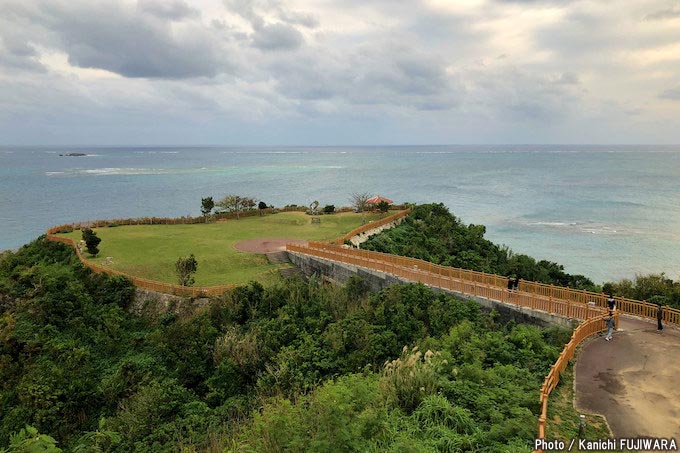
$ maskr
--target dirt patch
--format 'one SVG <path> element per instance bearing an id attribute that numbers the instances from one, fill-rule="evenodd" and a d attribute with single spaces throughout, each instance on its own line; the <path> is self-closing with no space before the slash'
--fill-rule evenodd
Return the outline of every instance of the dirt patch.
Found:
<path id="1" fill-rule="evenodd" d="M 285 250 L 285 246 L 290 243 L 300 245 L 306 245 L 307 241 L 298 239 L 280 238 L 256 238 L 258 239 L 244 240 L 233 245 L 237 250 L 250 253 L 263 254 L 281 251 Z"/>
<path id="2" fill-rule="evenodd" d="M 657 332 L 654 324 L 635 319 L 622 317 L 620 325 L 621 330 L 615 333 L 612 341 L 605 341 L 603 337 L 596 337 L 585 345 L 576 363 L 576 405 L 584 410 L 605 415 L 615 437 L 635 437 L 639 436 L 680 437 L 680 388 L 677 384 L 678 365 L 680 361 L 680 331 L 666 327 L 662 333 Z"/>

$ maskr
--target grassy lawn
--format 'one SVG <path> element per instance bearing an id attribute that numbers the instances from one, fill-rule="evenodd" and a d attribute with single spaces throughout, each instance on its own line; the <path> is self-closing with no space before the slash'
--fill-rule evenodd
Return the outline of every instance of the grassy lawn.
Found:
<path id="1" fill-rule="evenodd" d="M 285 238 L 311 240 L 327 240 L 339 237 L 361 225 L 361 214 L 347 213 L 321 216 L 321 224 L 311 224 L 311 216 L 298 212 L 286 212 L 260 217 L 253 217 L 206 224 L 182 225 L 152 225 L 126 226 L 94 229 L 101 240 L 99 257 L 90 259 L 101 266 L 108 256 L 112 258 L 111 268 L 139 277 L 177 284 L 174 266 L 178 258 L 194 254 L 198 263 L 198 270 L 195 276 L 195 286 L 208 286 L 247 282 L 253 280 L 268 283 L 278 278 L 278 266 L 269 264 L 265 256 L 241 252 L 234 248 L 234 244 L 243 240 L 259 238 Z M 81 231 L 64 234 L 78 242 L 81 238 Z M 382 218 L 380 214 L 366 214 L 367 221 Z"/>

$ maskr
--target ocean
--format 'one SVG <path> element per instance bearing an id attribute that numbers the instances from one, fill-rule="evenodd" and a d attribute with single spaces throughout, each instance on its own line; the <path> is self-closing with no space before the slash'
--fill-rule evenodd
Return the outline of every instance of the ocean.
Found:
<path id="1" fill-rule="evenodd" d="M 513 251 L 564 264 L 567 272 L 584 274 L 598 283 L 653 272 L 664 272 L 671 278 L 680 278 L 680 146 L 618 146 L 460 145 L 452 146 L 345 147 L 0 147 L 0 250 L 15 249 L 42 234 L 47 227 L 68 222 L 119 217 L 200 215 L 201 197 L 212 196 L 216 200 L 230 193 L 251 196 L 278 207 L 293 203 L 308 205 L 316 199 L 322 204 L 348 205 L 351 192 L 367 192 L 391 198 L 396 202 L 442 202 L 464 222 L 486 225 L 488 239 L 509 246 Z M 61 156 L 68 153 L 86 153 L 79 157 Z"/>

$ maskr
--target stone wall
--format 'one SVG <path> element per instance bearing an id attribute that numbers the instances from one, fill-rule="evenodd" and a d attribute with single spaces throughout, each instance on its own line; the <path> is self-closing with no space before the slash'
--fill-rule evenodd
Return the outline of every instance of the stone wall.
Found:
<path id="1" fill-rule="evenodd" d="M 170 312 L 177 314 L 185 313 L 207 305 L 209 302 L 209 298 L 198 298 L 194 299 L 186 297 L 161 293 L 144 289 L 137 287 L 132 305 L 130 307 L 130 311 L 137 314 L 160 314 Z"/>
<path id="2" fill-rule="evenodd" d="M 335 284 L 343 284 L 348 281 L 351 276 L 355 275 L 363 279 L 372 292 L 377 292 L 393 284 L 407 284 L 412 282 L 408 280 L 389 274 L 348 264 L 288 251 L 288 255 L 292 263 L 299 267 L 306 276 L 316 275 Z M 495 310 L 500 314 L 503 321 L 515 320 L 517 322 L 535 324 L 541 326 L 551 326 L 556 325 L 572 329 L 581 321 L 541 311 L 517 306 L 511 304 L 433 287 L 434 292 L 442 292 L 453 295 L 462 299 L 474 300 L 487 310 Z"/>
<path id="3" fill-rule="evenodd" d="M 379 233 L 383 231 L 394 227 L 395 226 L 400 224 L 404 219 L 404 216 L 390 223 L 371 229 L 359 234 L 352 237 L 349 240 L 353 247 L 360 248 L 360 244 L 367 241 L 371 236 Z"/>

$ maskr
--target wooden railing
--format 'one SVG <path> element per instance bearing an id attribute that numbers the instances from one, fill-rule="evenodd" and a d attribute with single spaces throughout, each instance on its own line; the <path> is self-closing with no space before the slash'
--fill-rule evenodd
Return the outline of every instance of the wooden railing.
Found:
<path id="1" fill-rule="evenodd" d="M 507 290 L 507 278 L 495 275 L 437 265 L 417 259 L 364 250 L 360 250 L 319 242 L 311 242 L 306 246 L 291 244 L 287 245 L 287 250 L 371 269 L 428 285 L 457 292 L 500 301 L 523 307 L 539 310 L 571 318 L 584 320 L 574 331 L 570 340 L 565 346 L 558 359 L 546 377 L 540 392 L 541 413 L 538 423 L 538 438 L 545 438 L 545 432 L 549 395 L 559 381 L 560 375 L 573 357 L 578 345 L 590 336 L 607 329 L 604 320 L 607 315 L 606 295 L 602 294 L 525 281 L 521 281 L 517 291 Z M 615 320 L 618 328 L 619 314 L 623 313 L 641 317 L 656 319 L 658 306 L 644 302 L 623 298 L 615 298 L 616 302 Z M 664 306 L 663 319 L 665 323 L 680 326 L 680 310 Z"/>
<path id="2" fill-rule="evenodd" d="M 349 248 L 320 242 L 310 242 L 307 246 L 291 244 L 287 244 L 287 250 L 371 269 L 390 274 L 411 281 L 420 282 L 427 285 L 457 292 L 505 302 L 521 307 L 545 311 L 576 319 L 588 319 L 604 312 L 605 308 L 558 299 L 521 291 L 512 291 L 507 289 L 507 278 L 491 274 L 437 265 L 421 260 L 376 252 Z"/>
<path id="3" fill-rule="evenodd" d="M 149 290 L 164 293 L 192 297 L 215 296 L 220 295 L 236 285 L 226 285 L 202 287 L 189 287 L 136 277 L 116 270 L 95 264 L 85 259 L 80 249 L 74 240 L 57 234 L 88 228 L 95 228 L 134 225 L 173 225 L 206 223 L 206 217 L 181 217 L 177 218 L 157 217 L 134 218 L 99 220 L 66 224 L 49 228 L 46 233 L 47 240 L 64 243 L 73 247 L 81 263 L 95 272 L 123 276 L 132 281 L 135 286 Z M 409 209 L 357 228 L 348 233 L 351 237 L 362 232 L 391 222 L 408 214 L 411 210 Z M 267 208 L 263 210 L 256 209 L 239 212 L 238 217 L 248 217 L 277 212 L 298 211 L 303 211 L 307 209 L 299 206 L 287 207 L 289 208 L 275 209 Z M 238 218 L 235 212 L 210 215 L 209 220 L 221 220 Z"/>
<path id="4" fill-rule="evenodd" d="M 354 229 L 345 235 L 333 241 L 337 244 L 343 244 L 350 239 L 355 236 L 365 232 L 393 222 L 408 215 L 411 211 L 411 207 L 404 210 L 379 220 L 371 222 Z"/>
<path id="5" fill-rule="evenodd" d="M 88 261 L 84 258 L 80 249 L 75 242 L 70 238 L 55 235 L 48 231 L 47 238 L 52 241 L 64 243 L 73 247 L 78 257 L 82 264 L 97 273 L 105 273 L 109 275 L 115 275 L 122 276 L 132 281 L 135 286 L 152 291 L 188 297 L 195 297 L 218 296 L 236 285 L 229 285 L 202 287 L 192 287 L 176 285 L 173 284 L 140 278 L 112 269 L 97 265 Z"/>
<path id="6" fill-rule="evenodd" d="M 559 357 L 546 377 L 540 391 L 541 414 L 538 420 L 538 433 L 537 438 L 541 439 L 545 439 L 549 395 L 559 382 L 561 372 L 565 370 L 569 362 L 574 356 L 577 346 L 586 339 L 592 335 L 607 330 L 605 319 L 607 315 L 602 313 L 602 315 L 589 319 L 580 324 L 573 332 L 570 340 L 565 346 Z M 614 316 L 616 321 L 616 327 L 618 327 L 619 314 L 617 311 Z"/>
<path id="7" fill-rule="evenodd" d="M 288 250 L 352 264 L 392 274 L 410 280 L 455 291 L 486 297 L 484 294 L 493 294 L 493 299 L 505 302 L 517 303 L 524 306 L 579 319 L 589 319 L 581 314 L 586 313 L 587 307 L 597 308 L 597 312 L 602 312 L 607 306 L 605 294 L 555 286 L 521 280 L 518 291 L 507 290 L 508 278 L 498 275 L 439 265 L 418 259 L 365 250 L 354 249 L 321 242 L 309 242 L 307 246 L 287 245 Z M 658 305 L 625 298 L 615 297 L 617 312 L 656 320 Z M 663 310 L 663 321 L 667 324 L 680 326 L 680 310 L 665 306 Z"/>

